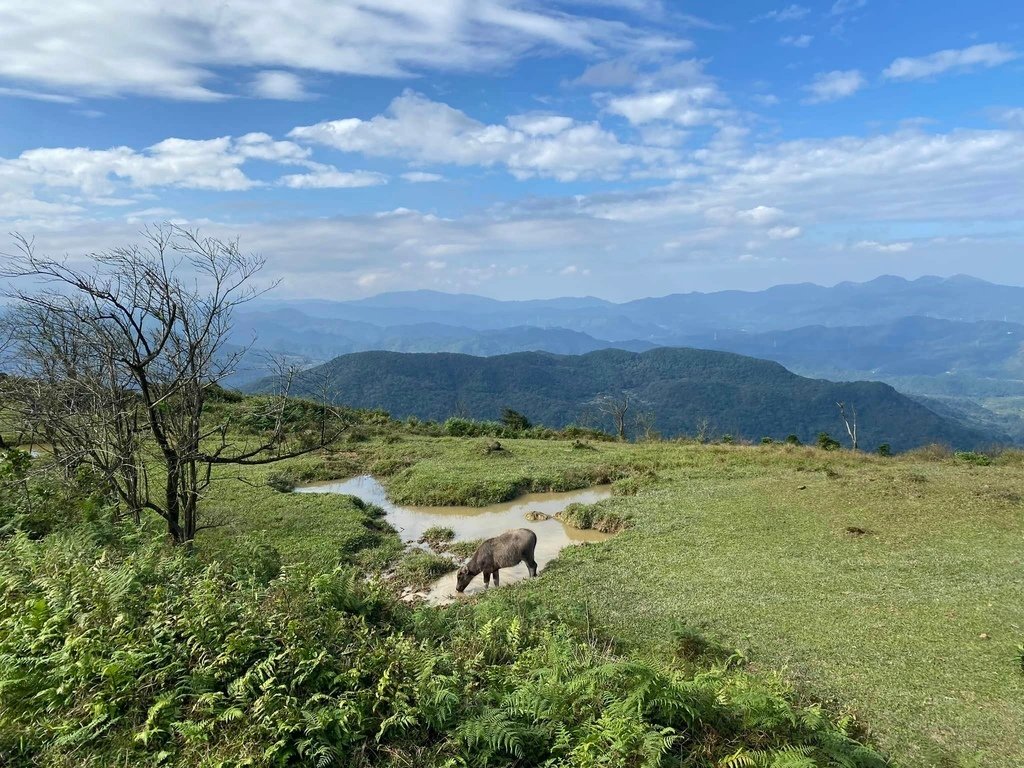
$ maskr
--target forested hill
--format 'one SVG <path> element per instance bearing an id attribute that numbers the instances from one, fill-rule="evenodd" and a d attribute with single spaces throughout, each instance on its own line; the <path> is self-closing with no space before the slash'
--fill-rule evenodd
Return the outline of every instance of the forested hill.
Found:
<path id="1" fill-rule="evenodd" d="M 505 407 L 516 409 L 534 422 L 554 427 L 583 422 L 610 428 L 593 404 L 598 397 L 631 395 L 630 419 L 640 413 L 653 414 L 655 427 L 665 436 L 694 435 L 705 422 L 713 434 L 756 440 L 766 436 L 781 440 L 791 433 L 811 442 L 821 431 L 846 439 L 836 403 L 841 401 L 858 410 L 861 447 L 870 450 L 885 442 L 898 451 L 933 442 L 964 448 L 990 445 L 1006 438 L 959 425 L 901 394 L 888 385 L 874 382 L 838 383 L 799 377 L 776 363 L 729 353 L 683 348 L 660 348 L 641 353 L 610 349 L 577 356 L 530 352 L 488 357 L 443 353 L 363 352 L 340 356 L 321 366 L 302 372 L 293 386 L 293 394 L 313 396 L 326 388 L 334 402 L 357 407 L 387 409 L 394 417 L 443 420 L 457 413 L 479 419 L 497 419 Z M 265 379 L 250 388 L 255 391 L 271 391 L 277 383 Z"/>

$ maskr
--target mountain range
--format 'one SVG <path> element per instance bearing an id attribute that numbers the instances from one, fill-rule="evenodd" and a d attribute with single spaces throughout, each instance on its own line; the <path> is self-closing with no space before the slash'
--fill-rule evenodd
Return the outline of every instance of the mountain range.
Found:
<path id="1" fill-rule="evenodd" d="M 610 349 L 579 355 L 556 355 L 539 351 L 486 357 L 442 353 L 367 352 L 344 355 L 299 374 L 293 384 L 292 394 L 319 397 L 325 390 L 332 401 L 355 407 L 385 409 L 398 418 L 410 417 L 441 421 L 457 413 L 477 419 L 498 419 L 504 407 L 517 410 L 536 423 L 558 428 L 573 423 L 610 429 L 612 424 L 597 402 L 602 398 L 629 399 L 628 424 L 641 414 L 664 436 L 693 435 L 699 432 L 756 440 L 766 437 L 781 440 L 794 433 L 804 442 L 815 440 L 820 431 L 846 437 L 838 402 L 858 413 L 860 446 L 870 450 L 885 442 L 898 451 L 936 441 L 964 449 L 985 446 L 1005 437 L 962 425 L 878 382 L 838 383 L 799 377 L 776 363 L 729 353 L 696 349 L 658 348 L 641 353 Z M 273 391 L 279 383 L 267 378 L 249 388 L 258 392 Z"/>
<path id="2" fill-rule="evenodd" d="M 754 292 L 685 293 L 618 303 L 592 297 L 504 301 L 473 295 L 418 291 L 390 293 L 354 301 L 266 300 L 250 305 L 236 320 L 235 339 L 240 344 L 256 339 L 258 349 L 281 353 L 304 365 L 315 365 L 347 353 L 376 350 L 404 352 L 449 352 L 486 356 L 532 351 L 577 355 L 611 347 L 639 353 L 658 347 L 686 347 L 727 351 L 779 362 L 797 374 L 840 381 L 867 379 L 883 381 L 969 427 L 983 426 L 1024 443 L 1024 288 L 1000 285 L 961 275 L 946 278 L 924 277 L 912 281 L 887 275 L 865 283 L 842 283 L 829 287 L 807 284 L 785 285 Z M 268 372 L 258 357 L 253 355 L 231 382 L 235 386 L 256 380 Z"/>

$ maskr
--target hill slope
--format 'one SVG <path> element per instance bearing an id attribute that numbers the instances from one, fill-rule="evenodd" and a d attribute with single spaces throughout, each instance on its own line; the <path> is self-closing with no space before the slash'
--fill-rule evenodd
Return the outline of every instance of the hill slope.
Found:
<path id="1" fill-rule="evenodd" d="M 871 449 L 884 442 L 898 451 L 931 442 L 942 442 L 958 447 L 974 447 L 1005 438 L 974 430 L 940 416 L 885 384 L 870 382 L 838 383 L 799 377 L 776 363 L 728 353 L 691 349 L 660 348 L 641 353 L 607 349 L 576 357 L 531 352 L 485 358 L 454 354 L 414 354 L 371 352 L 344 355 L 299 375 L 293 393 L 313 395 L 326 377 L 335 402 L 360 407 L 385 409 L 395 416 L 442 420 L 458 412 L 480 419 L 497 419 L 503 407 L 512 407 L 537 422 L 556 427 L 580 421 L 606 426 L 592 403 L 598 396 L 628 392 L 635 403 L 631 412 L 653 413 L 656 428 L 667 436 L 695 433 L 706 420 L 713 433 L 753 439 L 769 436 L 780 440 L 792 432 L 807 442 L 824 430 L 838 437 L 844 430 L 836 405 L 839 400 L 855 407 L 859 413 L 861 447 Z M 250 388 L 254 391 L 272 391 L 275 382 L 267 379 Z"/>

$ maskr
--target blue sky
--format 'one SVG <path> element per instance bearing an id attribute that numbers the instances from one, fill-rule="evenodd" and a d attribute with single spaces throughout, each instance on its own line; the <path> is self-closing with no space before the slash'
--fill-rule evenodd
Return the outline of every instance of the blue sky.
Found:
<path id="1" fill-rule="evenodd" d="M 33 0 L 0 0 L 0 227 L 35 237 L 41 249 L 76 254 L 132 242 L 145 224 L 170 220 L 240 241 L 268 259 L 266 277 L 282 280 L 276 296 L 350 298 L 389 290 L 424 288 L 518 298 L 592 294 L 616 300 L 681 291 L 763 287 L 780 282 L 862 280 L 884 273 L 905 275 L 969 273 L 998 282 L 1024 283 L 1024 6 L 1003 1 L 843 0 L 798 3 L 643 0 L 343 0 L 209 1 L 119 0 L 41 4 Z"/>

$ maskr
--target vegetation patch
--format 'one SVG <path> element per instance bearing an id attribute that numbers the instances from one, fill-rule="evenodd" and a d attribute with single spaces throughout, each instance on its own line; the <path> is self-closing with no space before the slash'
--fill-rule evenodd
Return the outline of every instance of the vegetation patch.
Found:
<path id="1" fill-rule="evenodd" d="M 445 611 L 408 609 L 354 570 L 287 571 L 264 588 L 236 579 L 217 565 L 206 566 L 157 544 L 135 549 L 101 549 L 79 539 L 60 537 L 38 543 L 21 536 L 0 549 L 0 725 L 0 749 L 10 767 L 73 765 L 259 766 L 314 765 L 359 768 L 556 765 L 577 768 L 605 765 L 653 766 L 695 760 L 706 765 L 775 764 L 801 756 L 801 765 L 882 768 L 883 757 L 856 741 L 850 722 L 800 704 L 782 682 L 712 665 L 692 669 L 672 662 L 620 657 L 531 605 L 483 601 Z"/>
<path id="2" fill-rule="evenodd" d="M 483 542 L 483 538 L 463 541 L 454 541 L 447 545 L 446 551 L 460 560 L 467 560 L 474 554 L 479 546 Z"/>
<path id="3" fill-rule="evenodd" d="M 448 527 L 440 526 L 432 526 L 426 530 L 420 538 L 419 543 L 426 544 L 435 550 L 442 549 L 451 543 L 455 536 L 454 530 Z"/>
<path id="4" fill-rule="evenodd" d="M 592 504 L 574 503 L 569 505 L 555 516 L 567 525 L 583 530 L 594 530 L 605 533 L 616 533 L 630 526 L 632 522 L 631 519 L 610 508 L 603 501 Z"/>
<path id="5" fill-rule="evenodd" d="M 456 566 L 450 558 L 420 549 L 413 549 L 400 560 L 395 571 L 395 577 L 400 584 L 416 590 L 426 589 L 431 584 L 439 578 L 456 569 Z"/>
<path id="6" fill-rule="evenodd" d="M 954 453 L 954 457 L 959 461 L 978 466 L 988 466 L 993 463 L 992 458 L 985 454 L 972 451 L 959 451 Z"/>

